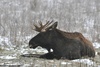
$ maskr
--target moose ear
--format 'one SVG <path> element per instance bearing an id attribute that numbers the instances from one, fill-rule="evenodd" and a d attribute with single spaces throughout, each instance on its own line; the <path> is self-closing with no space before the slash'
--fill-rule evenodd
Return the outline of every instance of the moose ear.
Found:
<path id="1" fill-rule="evenodd" d="M 58 24 L 58 22 L 56 22 L 50 26 L 49 29 L 50 30 L 56 29 L 56 28 Z"/>

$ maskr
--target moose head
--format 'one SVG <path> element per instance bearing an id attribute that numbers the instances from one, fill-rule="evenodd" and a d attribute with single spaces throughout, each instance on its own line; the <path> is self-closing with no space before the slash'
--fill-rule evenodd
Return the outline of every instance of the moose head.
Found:
<path id="1" fill-rule="evenodd" d="M 53 25 L 50 26 L 51 23 L 52 23 L 52 21 L 51 22 L 48 21 L 46 24 L 43 25 L 42 22 L 39 23 L 40 26 L 38 26 L 34 24 L 35 29 L 34 29 L 35 31 L 40 32 L 37 36 L 36 36 L 29 41 L 29 46 L 30 48 L 36 48 L 37 46 L 40 46 L 47 49 L 49 53 L 51 48 L 48 42 L 48 44 L 46 40 L 48 39 L 49 42 L 49 39 L 50 39 L 49 32 L 50 32 L 50 30 L 56 29 L 57 26 L 57 22 L 55 22 Z M 49 38 L 48 38 L 49 37 Z M 41 46 L 42 45 L 42 46 Z"/>
<path id="2" fill-rule="evenodd" d="M 72 34 L 72 32 L 69 36 L 67 32 L 64 32 L 58 29 L 57 30 L 57 26 L 58 22 L 56 22 L 52 24 L 52 22 L 47 22 L 44 26 L 42 23 L 38 23 L 40 24 L 40 27 L 36 25 L 34 25 L 35 27 L 35 31 L 41 32 L 38 34 L 29 41 L 29 47 L 32 48 L 37 48 L 35 47 L 40 46 L 47 49 L 49 53 L 51 48 L 52 50 L 53 48 L 53 54 L 55 55 L 54 57 L 58 59 L 62 58 L 63 57 L 69 59 L 77 59 L 82 57 L 83 56 L 95 57 L 95 52 L 93 48 L 93 45 L 90 45 L 89 43 L 89 45 L 85 42 L 78 36 L 80 34 L 78 33 L 74 33 Z M 77 35 L 77 37 L 73 37 L 76 35 Z M 74 36 L 71 37 L 71 35 L 74 35 Z M 51 24 L 53 25 L 50 25 Z"/>

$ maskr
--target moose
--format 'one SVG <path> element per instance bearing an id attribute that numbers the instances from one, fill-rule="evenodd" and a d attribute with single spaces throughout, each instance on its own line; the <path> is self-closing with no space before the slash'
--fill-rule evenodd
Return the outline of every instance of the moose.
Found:
<path id="1" fill-rule="evenodd" d="M 84 37 L 81 33 L 77 32 L 72 32 L 74 33 L 68 32 L 67 32 L 57 29 L 58 22 L 53 23 L 48 21 L 47 23 L 43 25 L 41 21 L 40 24 L 39 22 L 40 26 L 38 26 L 34 24 L 35 28 L 34 30 L 40 32 L 39 34 L 38 34 L 29 41 L 29 47 L 32 48 L 37 48 L 35 47 L 40 46 L 47 49 L 48 51 L 47 55 L 46 53 L 45 55 L 46 58 L 52 56 L 50 57 L 58 59 L 65 58 L 70 60 L 77 59 L 78 59 L 84 56 L 93 57 L 95 57 L 95 51 L 93 46 L 91 42 Z M 50 49 L 53 49 L 53 52 L 50 52 Z M 43 57 L 44 57 L 44 56 L 40 56 Z"/>

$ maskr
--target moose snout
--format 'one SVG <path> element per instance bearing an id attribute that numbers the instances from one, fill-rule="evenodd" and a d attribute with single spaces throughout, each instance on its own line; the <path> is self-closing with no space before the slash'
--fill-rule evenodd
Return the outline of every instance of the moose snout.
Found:
<path id="1" fill-rule="evenodd" d="M 38 45 L 35 43 L 29 43 L 29 47 L 32 48 L 36 48 Z"/>
<path id="2" fill-rule="evenodd" d="M 31 44 L 29 44 L 29 48 L 33 48 Z"/>

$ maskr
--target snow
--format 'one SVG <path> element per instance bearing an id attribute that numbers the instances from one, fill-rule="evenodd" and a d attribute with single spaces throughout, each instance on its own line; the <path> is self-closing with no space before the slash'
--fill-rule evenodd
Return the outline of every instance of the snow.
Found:
<path id="1" fill-rule="evenodd" d="M 0 36 L 0 44 L 3 45 L 4 45 L 3 42 L 5 42 L 7 46 L 12 46 L 11 42 L 10 41 L 7 37 Z"/>
<path id="2" fill-rule="evenodd" d="M 83 63 L 88 65 L 92 65 L 95 64 L 92 60 L 86 59 L 78 59 L 74 60 L 71 61 L 75 62 L 78 62 Z"/>
<path id="3" fill-rule="evenodd" d="M 18 57 L 19 56 L 23 54 L 29 54 L 42 53 L 47 53 L 48 51 L 47 50 L 42 48 L 43 47 L 37 47 L 36 49 L 32 49 L 28 48 L 28 45 L 27 44 L 21 45 L 22 46 L 15 48 L 17 49 L 9 49 L 10 48 L 8 47 L 13 47 L 13 46 L 10 41 L 7 37 L 4 37 L 0 36 L 0 46 L 4 46 L 6 45 L 2 43 L 5 42 L 7 47 L 9 50 L 8 50 L 7 54 L 10 50 L 12 50 L 12 54 L 9 53 L 8 55 L 0 55 L 0 59 L 9 59 L 7 60 L 12 59 L 17 59 Z M 75 59 L 77 60 L 72 60 L 72 62 L 76 62 L 86 64 L 90 66 L 91 65 L 96 65 L 96 63 L 89 59 Z M 93 45 L 95 48 L 100 48 L 100 44 L 96 42 L 94 42 Z M 61 62 L 62 65 L 71 64 L 70 62 L 66 62 L 65 61 Z M 26 67 L 31 65 L 27 64 L 24 64 L 25 65 L 22 65 Z M 32 37 L 30 36 L 25 37 L 28 39 L 29 39 Z M 3 63 L 0 63 L 0 65 L 3 65 Z M 16 66 L 16 63 L 12 64 L 14 65 L 15 64 Z M 51 51 L 53 51 L 52 48 Z M 9 62 L 8 65 L 10 64 Z M 37 64 L 36 66 L 38 66 Z M 100 67 L 99 65 L 98 67 Z M 18 65 L 18 64 L 17 63 L 17 65 Z"/>
<path id="4" fill-rule="evenodd" d="M 61 62 L 62 65 L 71 64 L 70 62 Z"/>
<path id="5" fill-rule="evenodd" d="M 61 64 L 66 65 L 68 63 L 64 62 L 61 62 Z"/>
<path id="6" fill-rule="evenodd" d="M 94 42 L 93 45 L 95 48 L 100 48 L 100 43 L 96 42 Z"/>
<path id="7" fill-rule="evenodd" d="M 12 57 L 14 56 L 5 55 L 7 56 L 0 56 L 0 59 L 17 59 L 17 57 Z"/>
<path id="8" fill-rule="evenodd" d="M 21 67 L 30 67 L 30 64 L 25 64 Z"/>

